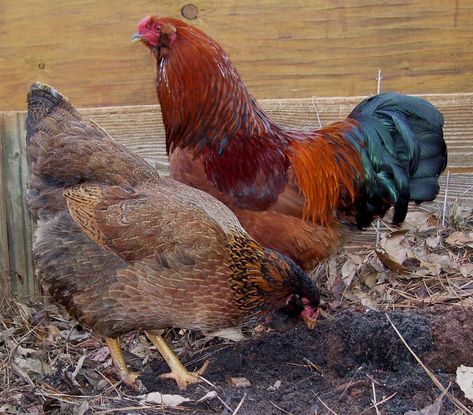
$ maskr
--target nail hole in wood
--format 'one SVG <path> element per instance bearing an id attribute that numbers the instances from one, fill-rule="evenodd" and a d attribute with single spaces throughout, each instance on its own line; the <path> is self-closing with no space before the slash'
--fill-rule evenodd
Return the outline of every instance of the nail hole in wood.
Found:
<path id="1" fill-rule="evenodd" d="M 188 4 L 184 6 L 183 6 L 181 10 L 181 13 L 183 17 L 187 19 L 192 20 L 196 19 L 198 14 L 198 7 L 193 4 Z"/>

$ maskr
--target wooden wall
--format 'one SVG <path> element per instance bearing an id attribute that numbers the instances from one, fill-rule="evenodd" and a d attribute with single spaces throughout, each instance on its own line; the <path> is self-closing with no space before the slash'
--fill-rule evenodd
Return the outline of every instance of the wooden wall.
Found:
<path id="1" fill-rule="evenodd" d="M 436 93 L 473 92 L 473 25 L 473 2 L 469 0 L 325 0 L 241 0 L 237 1 L 195 0 L 197 18 L 191 21 L 219 41 L 230 55 L 242 76 L 258 99 L 364 95 L 375 91 L 377 70 L 382 68 L 384 90 L 396 90 L 407 93 Z M 37 80 L 49 83 L 66 93 L 78 107 L 147 104 L 155 103 L 153 62 L 143 45 L 129 43 L 139 19 L 150 13 L 181 17 L 181 8 L 191 0 L 74 0 L 0 0 L 0 110 L 19 110 L 25 107 L 25 94 L 30 83 Z"/>
<path id="2" fill-rule="evenodd" d="M 0 289 L 11 287 L 21 300 L 40 298 L 39 284 L 33 274 L 31 247 L 31 238 L 34 225 L 24 202 L 28 178 L 28 167 L 25 155 L 24 112 L 0 112 L 0 194 Z M 445 117 L 445 135 L 449 151 L 448 169 L 451 173 L 448 196 L 450 209 L 460 199 L 473 207 L 473 94 L 448 94 L 444 95 L 432 95 L 425 97 L 442 111 Z M 168 160 L 165 149 L 165 136 L 159 106 L 137 106 L 94 108 L 82 109 L 82 113 L 96 122 L 104 128 L 116 139 L 151 161 L 162 174 L 167 174 Z M 362 97 L 339 98 L 330 98 L 278 100 L 261 100 L 262 106 L 273 119 L 287 126 L 294 127 L 318 127 L 317 110 L 323 125 L 346 116 Z M 352 249 L 374 246 L 374 232 L 370 229 L 357 233 L 350 245 Z M 441 180 L 442 189 L 435 203 L 421 205 L 437 211 L 442 204 L 445 192 L 445 175 Z M 0 295 L 0 312 L 2 304 Z"/>
<path id="3" fill-rule="evenodd" d="M 156 104 L 153 59 L 142 45 L 130 43 L 130 38 L 139 19 L 151 13 L 182 18 L 182 8 L 190 3 L 196 7 L 197 17 L 189 22 L 196 25 L 220 42 L 232 58 L 244 80 L 258 99 L 272 99 L 263 103 L 271 114 L 287 125 L 296 126 L 317 125 L 312 100 L 299 98 L 364 95 L 375 92 L 377 70 L 382 69 L 382 89 L 421 94 L 473 92 L 473 25 L 473 1 L 466 0 L 268 0 L 217 1 L 213 0 L 120 0 L 0 0 L 0 112 L 0 139 L 0 295 L 12 288 L 22 299 L 38 297 L 38 283 L 33 277 L 31 250 L 32 221 L 23 202 L 28 176 L 28 168 L 24 153 L 24 112 L 10 112 L 24 109 L 26 92 L 33 80 L 49 83 L 68 96 L 76 107 L 109 107 L 83 110 L 121 140 L 165 169 L 164 135 L 157 107 L 139 105 Z M 446 114 L 446 133 L 450 151 L 449 168 L 459 174 L 452 182 L 457 196 L 470 186 L 473 176 L 461 175 L 472 171 L 473 95 L 456 94 L 432 97 Z M 324 123 L 346 115 L 358 98 L 316 99 Z"/>

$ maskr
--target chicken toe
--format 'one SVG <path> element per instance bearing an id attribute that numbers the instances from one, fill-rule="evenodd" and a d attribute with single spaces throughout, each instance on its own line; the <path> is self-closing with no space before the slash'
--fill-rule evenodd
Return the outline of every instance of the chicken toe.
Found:
<path id="1" fill-rule="evenodd" d="M 207 360 L 200 369 L 194 372 L 189 372 L 183 365 L 178 358 L 166 343 L 162 336 L 159 336 L 146 332 L 147 336 L 150 340 L 157 348 L 171 369 L 171 372 L 160 375 L 161 378 L 174 379 L 181 390 L 186 389 L 189 384 L 197 383 L 202 381 L 200 375 L 202 375 L 208 367 L 209 361 Z"/>

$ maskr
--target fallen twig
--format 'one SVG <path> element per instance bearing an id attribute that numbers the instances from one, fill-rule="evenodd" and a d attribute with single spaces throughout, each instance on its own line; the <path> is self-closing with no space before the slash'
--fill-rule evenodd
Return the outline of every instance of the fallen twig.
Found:
<path id="1" fill-rule="evenodd" d="M 244 402 L 247 395 L 247 393 L 245 392 L 242 398 L 237 406 L 233 412 L 232 415 L 236 415 L 242 406 Z"/>
<path id="2" fill-rule="evenodd" d="M 288 415 L 295 415 L 292 413 L 287 411 L 280 407 L 270 400 L 269 402 L 276 408 L 282 412 Z"/>

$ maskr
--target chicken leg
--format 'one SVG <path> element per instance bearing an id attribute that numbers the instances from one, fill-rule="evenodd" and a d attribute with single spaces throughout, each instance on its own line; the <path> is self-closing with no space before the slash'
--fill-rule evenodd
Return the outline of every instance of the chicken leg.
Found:
<path id="1" fill-rule="evenodd" d="M 149 332 L 145 332 L 150 341 L 155 345 L 171 369 L 170 373 L 159 375 L 163 378 L 171 378 L 175 380 L 179 388 L 182 390 L 186 389 L 187 385 L 200 382 L 201 380 L 200 376 L 204 373 L 207 368 L 209 361 L 207 360 L 199 370 L 195 372 L 189 372 L 183 365 L 174 353 L 169 347 L 161 335 L 156 335 Z"/>
<path id="2" fill-rule="evenodd" d="M 134 386 L 139 373 L 130 372 L 128 369 L 123 356 L 120 346 L 119 338 L 110 338 L 106 337 L 105 340 L 108 347 L 110 351 L 112 359 L 118 368 L 122 379 L 124 383 L 130 386 Z"/>

